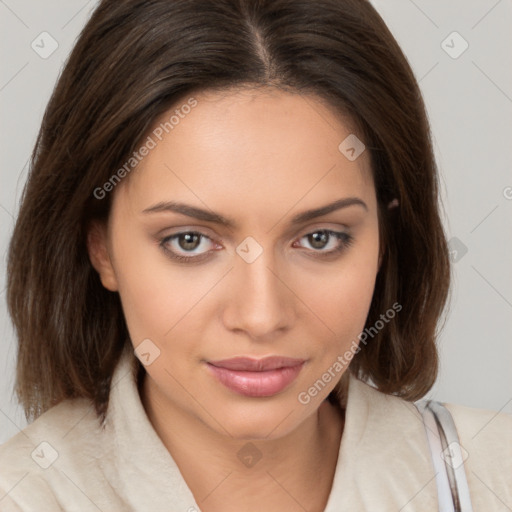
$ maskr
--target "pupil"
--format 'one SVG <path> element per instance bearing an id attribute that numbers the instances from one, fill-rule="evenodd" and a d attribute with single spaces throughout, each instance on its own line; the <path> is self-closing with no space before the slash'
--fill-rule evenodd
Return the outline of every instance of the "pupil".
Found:
<path id="1" fill-rule="evenodd" d="M 199 237 L 197 234 L 191 233 L 187 233 L 185 234 L 180 236 L 179 239 L 179 244 L 182 249 L 186 250 L 190 250 L 196 248 Z"/>
<path id="2" fill-rule="evenodd" d="M 318 248 L 323 248 L 326 244 L 328 240 L 328 234 L 325 232 L 317 232 L 310 235 L 309 236 L 309 241 L 313 247 Z"/>

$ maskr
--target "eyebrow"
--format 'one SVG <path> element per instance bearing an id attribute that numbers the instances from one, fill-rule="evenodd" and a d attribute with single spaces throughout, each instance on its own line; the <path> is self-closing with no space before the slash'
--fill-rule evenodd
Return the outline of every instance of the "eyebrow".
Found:
<path id="1" fill-rule="evenodd" d="M 143 210 L 144 214 L 167 212 L 174 212 L 200 220 L 219 224 L 231 229 L 237 228 L 237 223 L 231 218 L 225 217 L 215 212 L 199 208 L 179 202 L 171 201 L 160 202 Z M 364 201 L 356 197 L 349 197 L 340 199 L 321 207 L 305 211 L 294 216 L 291 221 L 291 225 L 297 225 L 338 210 L 355 205 L 359 205 L 368 211 L 368 207 Z"/>

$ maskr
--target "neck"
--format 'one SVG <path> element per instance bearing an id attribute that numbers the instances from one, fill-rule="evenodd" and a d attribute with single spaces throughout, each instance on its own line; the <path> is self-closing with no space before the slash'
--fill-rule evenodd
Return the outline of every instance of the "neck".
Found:
<path id="1" fill-rule="evenodd" d="M 255 510 L 321 511 L 325 508 L 334 476 L 343 426 L 343 410 L 325 400 L 314 414 L 309 417 L 288 435 L 274 439 L 242 440 L 214 430 L 195 417 L 176 409 L 159 391 L 152 380 L 145 374 L 141 390 L 141 398 L 150 422 L 175 461 L 183 477 L 203 512 L 238 510 L 250 511 Z"/>

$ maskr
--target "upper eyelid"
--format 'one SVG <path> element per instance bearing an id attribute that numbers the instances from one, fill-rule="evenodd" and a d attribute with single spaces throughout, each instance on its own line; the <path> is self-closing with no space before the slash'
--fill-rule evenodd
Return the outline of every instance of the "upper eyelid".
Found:
<path id="1" fill-rule="evenodd" d="M 333 224 L 335 223 L 323 222 L 324 223 L 319 222 L 318 224 L 324 224 L 321 226 L 316 226 L 304 228 L 301 228 L 298 235 L 295 235 L 295 238 L 300 238 L 306 235 L 319 231 L 343 232 L 349 234 L 351 230 L 349 226 L 345 224 L 339 225 L 336 227 L 326 227 L 325 224 Z M 193 227 L 189 228 L 185 227 L 179 227 L 180 230 L 161 237 L 164 239 L 182 234 L 191 233 L 197 233 L 214 241 L 218 242 L 219 237 L 203 232 L 203 230 L 209 231 L 209 229 L 203 226 L 201 227 Z M 287 238 L 290 234 L 288 231 L 282 235 Z M 229 240 L 234 238 L 229 235 L 225 237 Z"/>
<path id="2" fill-rule="evenodd" d="M 178 238 L 180 235 L 189 234 L 194 233 L 192 234 L 197 234 L 204 238 L 206 238 L 212 241 L 213 242 L 220 243 L 215 240 L 215 238 L 207 234 L 195 229 L 191 229 L 187 230 L 182 230 L 177 232 L 162 236 L 161 239 L 162 241 L 174 239 Z"/>

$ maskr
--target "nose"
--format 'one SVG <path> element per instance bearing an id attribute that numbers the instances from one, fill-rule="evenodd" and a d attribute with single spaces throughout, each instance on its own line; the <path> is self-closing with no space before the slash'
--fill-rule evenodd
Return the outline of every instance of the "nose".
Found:
<path id="1" fill-rule="evenodd" d="M 264 251 L 254 262 L 248 263 L 241 258 L 236 261 L 235 266 L 230 273 L 230 281 L 228 285 L 228 296 L 223 314 L 223 319 L 225 327 L 230 330 L 243 332 L 253 340 L 266 340 L 291 328 L 295 317 L 294 302 L 294 295 L 286 278 L 273 268 L 275 266 L 268 255 L 269 251 Z"/>

